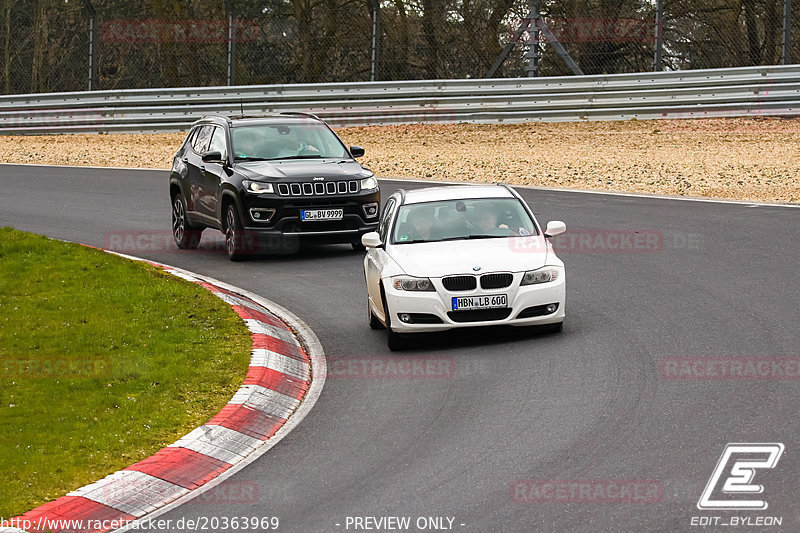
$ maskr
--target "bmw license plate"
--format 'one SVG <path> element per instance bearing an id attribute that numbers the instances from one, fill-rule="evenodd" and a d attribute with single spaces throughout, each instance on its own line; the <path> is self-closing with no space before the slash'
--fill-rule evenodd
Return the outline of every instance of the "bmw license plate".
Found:
<path id="1" fill-rule="evenodd" d="M 300 215 L 301 221 L 335 220 L 343 220 L 343 209 L 323 209 L 321 210 L 301 210 Z"/>
<path id="2" fill-rule="evenodd" d="M 508 307 L 507 296 L 508 295 L 503 294 L 499 295 L 483 296 L 461 297 L 452 297 L 452 308 L 454 311 L 459 310 L 471 310 L 482 309 L 503 308 Z"/>

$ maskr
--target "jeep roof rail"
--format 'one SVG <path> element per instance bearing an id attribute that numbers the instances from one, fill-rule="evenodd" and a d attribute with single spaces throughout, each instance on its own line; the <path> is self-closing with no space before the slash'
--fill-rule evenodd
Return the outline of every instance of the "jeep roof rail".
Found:
<path id="1" fill-rule="evenodd" d="M 231 123 L 231 118 L 226 115 L 220 114 L 207 114 L 209 115 L 205 115 L 199 120 L 216 119 L 220 119 L 224 121 L 229 124 Z"/>
<path id="2" fill-rule="evenodd" d="M 286 112 L 281 112 L 280 115 L 286 115 L 303 116 L 311 118 L 319 121 L 323 121 L 319 117 L 311 113 L 294 111 L 284 111 Z"/>

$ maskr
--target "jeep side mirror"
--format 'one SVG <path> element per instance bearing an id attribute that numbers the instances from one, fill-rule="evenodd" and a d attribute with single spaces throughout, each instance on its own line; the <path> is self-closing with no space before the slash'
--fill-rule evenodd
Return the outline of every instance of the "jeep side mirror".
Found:
<path id="1" fill-rule="evenodd" d="M 226 162 L 223 161 L 221 152 L 217 151 L 209 151 L 202 154 L 202 161 L 206 163 L 218 163 L 223 164 Z"/>
<path id="2" fill-rule="evenodd" d="M 365 150 L 362 146 L 352 145 L 354 146 L 350 146 L 349 150 L 352 156 L 355 158 L 361 157 L 365 155 Z"/>

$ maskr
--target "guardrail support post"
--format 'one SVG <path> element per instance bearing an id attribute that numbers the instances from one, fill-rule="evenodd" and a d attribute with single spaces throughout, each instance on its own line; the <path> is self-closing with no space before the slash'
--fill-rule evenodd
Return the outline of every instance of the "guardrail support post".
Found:
<path id="1" fill-rule="evenodd" d="M 783 21 L 782 64 L 785 65 L 792 64 L 791 49 L 791 26 L 792 4 L 792 0 L 784 0 Z"/>
<path id="2" fill-rule="evenodd" d="M 225 4 L 228 15 L 228 24 L 227 73 L 227 86 L 235 85 L 235 47 L 234 14 L 233 8 L 230 0 L 225 0 Z"/>
<path id="3" fill-rule="evenodd" d="M 379 48 L 380 7 L 380 0 L 373 0 L 371 4 L 372 8 L 372 36 L 371 59 L 370 81 L 376 81 L 378 74 Z"/>
<path id="4" fill-rule="evenodd" d="M 84 4 L 89 14 L 89 32 L 88 55 L 88 91 L 94 90 L 95 70 L 96 61 L 95 56 L 95 34 L 96 12 L 90 0 L 84 0 Z"/>
<path id="5" fill-rule="evenodd" d="M 539 0 L 530 0 L 529 5 L 529 17 L 531 21 L 529 28 L 529 49 L 527 55 L 527 60 L 526 73 L 528 77 L 538 77 L 539 73 L 539 59 L 540 61 L 539 45 L 540 31 L 538 23 L 540 16 L 540 11 Z"/>
<path id="6" fill-rule="evenodd" d="M 663 0 L 656 0 L 655 30 L 654 57 L 653 71 L 657 72 L 662 70 L 663 37 Z"/>

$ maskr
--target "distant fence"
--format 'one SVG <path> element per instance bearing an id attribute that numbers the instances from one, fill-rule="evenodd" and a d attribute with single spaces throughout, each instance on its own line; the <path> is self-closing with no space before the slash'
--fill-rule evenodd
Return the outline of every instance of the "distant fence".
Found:
<path id="1" fill-rule="evenodd" d="M 508 123 L 538 121 L 560 121 L 800 115 L 800 65 L 788 65 L 651 73 L 536 78 L 439 80 L 152 89 L 0 96 L 0 134 L 46 134 L 59 133 L 184 131 L 194 121 L 206 114 L 261 115 L 292 111 L 303 111 L 316 114 L 335 126 L 353 126 L 413 123 Z"/>

